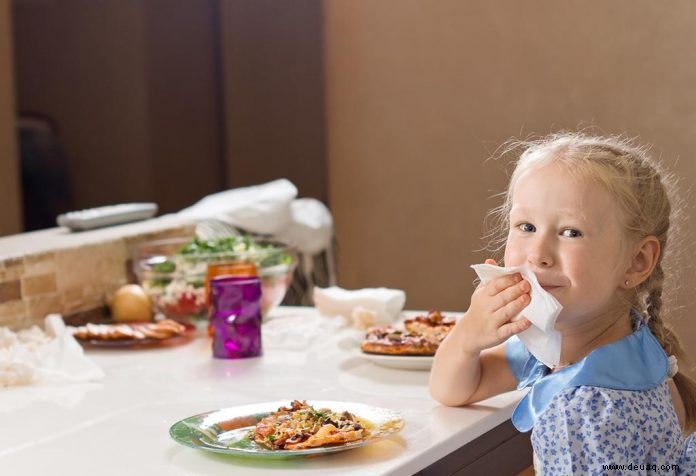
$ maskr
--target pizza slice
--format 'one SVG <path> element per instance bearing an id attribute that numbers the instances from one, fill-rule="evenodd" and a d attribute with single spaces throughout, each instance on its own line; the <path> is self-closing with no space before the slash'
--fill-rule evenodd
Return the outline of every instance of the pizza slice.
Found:
<path id="1" fill-rule="evenodd" d="M 375 354 L 422 356 L 430 356 L 434 355 L 441 342 L 453 328 L 456 322 L 455 318 L 445 317 L 438 311 L 431 311 L 425 316 L 419 316 L 405 320 L 403 327 L 389 326 L 374 327 L 369 329 L 360 347 L 363 352 Z"/>
<path id="2" fill-rule="evenodd" d="M 428 356 L 434 355 L 439 345 L 439 340 L 431 336 L 425 335 L 391 326 L 383 326 L 369 329 L 365 339 L 361 344 L 361 350 L 367 353 L 397 355 Z"/>
<path id="3" fill-rule="evenodd" d="M 257 423 L 253 431 L 253 438 L 256 443 L 273 450 L 285 449 L 295 450 L 339 444 L 366 439 L 370 434 L 369 430 L 360 423 L 356 416 L 346 411 L 342 412 L 334 412 L 328 409 L 315 409 L 304 401 L 291 401 L 290 407 L 281 407 L 276 411 L 265 417 Z"/>

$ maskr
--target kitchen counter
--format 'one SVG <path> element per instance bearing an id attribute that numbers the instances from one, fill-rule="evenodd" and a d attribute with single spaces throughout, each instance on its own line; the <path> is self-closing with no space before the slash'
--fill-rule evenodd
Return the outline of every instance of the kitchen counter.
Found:
<path id="1" fill-rule="evenodd" d="M 427 388 L 428 371 L 394 369 L 378 366 L 362 356 L 357 347 L 361 333 L 347 328 L 335 329 L 337 321 L 319 316 L 313 308 L 278 308 L 264 328 L 264 355 L 259 358 L 239 360 L 212 359 L 210 342 L 203 332 L 186 345 L 150 349 L 88 349 L 86 354 L 107 373 L 102 382 L 0 389 L 0 473 L 10 475 L 66 474 L 71 475 L 205 475 L 372 474 L 404 475 L 435 468 L 447 457 L 470 447 L 508 420 L 523 392 L 510 392 L 464 408 L 447 408 L 430 399 Z M 183 418 L 215 409 L 260 402 L 296 399 L 353 401 L 402 411 L 406 426 L 399 434 L 357 449 L 317 457 L 280 460 L 244 459 L 180 446 L 169 437 L 168 428 Z M 309 324 L 317 331 L 300 333 Z"/>

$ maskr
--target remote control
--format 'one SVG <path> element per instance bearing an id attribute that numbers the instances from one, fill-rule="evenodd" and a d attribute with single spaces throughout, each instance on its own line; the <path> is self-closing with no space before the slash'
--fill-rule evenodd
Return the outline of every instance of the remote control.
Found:
<path id="1" fill-rule="evenodd" d="M 130 222 L 142 220 L 153 217 L 157 212 L 158 208 L 156 204 L 148 202 L 149 203 L 129 203 L 105 206 L 69 212 L 62 214 L 57 217 L 57 225 L 67 227 L 72 231 L 80 231 L 120 224 Z"/>

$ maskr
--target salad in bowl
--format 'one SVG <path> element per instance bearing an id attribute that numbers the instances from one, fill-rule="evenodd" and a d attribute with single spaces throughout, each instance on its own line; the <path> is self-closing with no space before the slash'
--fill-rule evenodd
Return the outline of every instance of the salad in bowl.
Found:
<path id="1" fill-rule="evenodd" d="M 135 249 L 133 263 L 134 271 L 140 283 L 150 297 L 156 310 L 168 317 L 176 319 L 205 318 L 207 314 L 207 306 L 205 282 L 209 263 L 248 263 L 253 264 L 260 279 L 262 292 L 261 303 L 262 315 L 266 314 L 281 303 L 290 284 L 297 261 L 296 253 L 292 247 L 286 244 L 262 239 L 247 235 L 236 235 L 209 240 L 198 238 L 177 238 L 147 242 L 140 245 Z"/>

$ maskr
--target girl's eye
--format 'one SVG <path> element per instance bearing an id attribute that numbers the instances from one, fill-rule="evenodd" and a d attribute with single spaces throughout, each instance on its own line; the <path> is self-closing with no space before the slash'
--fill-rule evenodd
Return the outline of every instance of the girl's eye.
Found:
<path id="1" fill-rule="evenodd" d="M 582 236 L 582 234 L 579 230 L 573 229 L 564 229 L 561 233 L 562 236 L 567 237 L 573 238 Z"/>
<path id="2" fill-rule="evenodd" d="M 532 232 L 536 231 L 536 229 L 533 224 L 527 223 L 523 223 L 519 225 L 518 226 L 518 227 L 521 231 L 526 232 Z"/>

